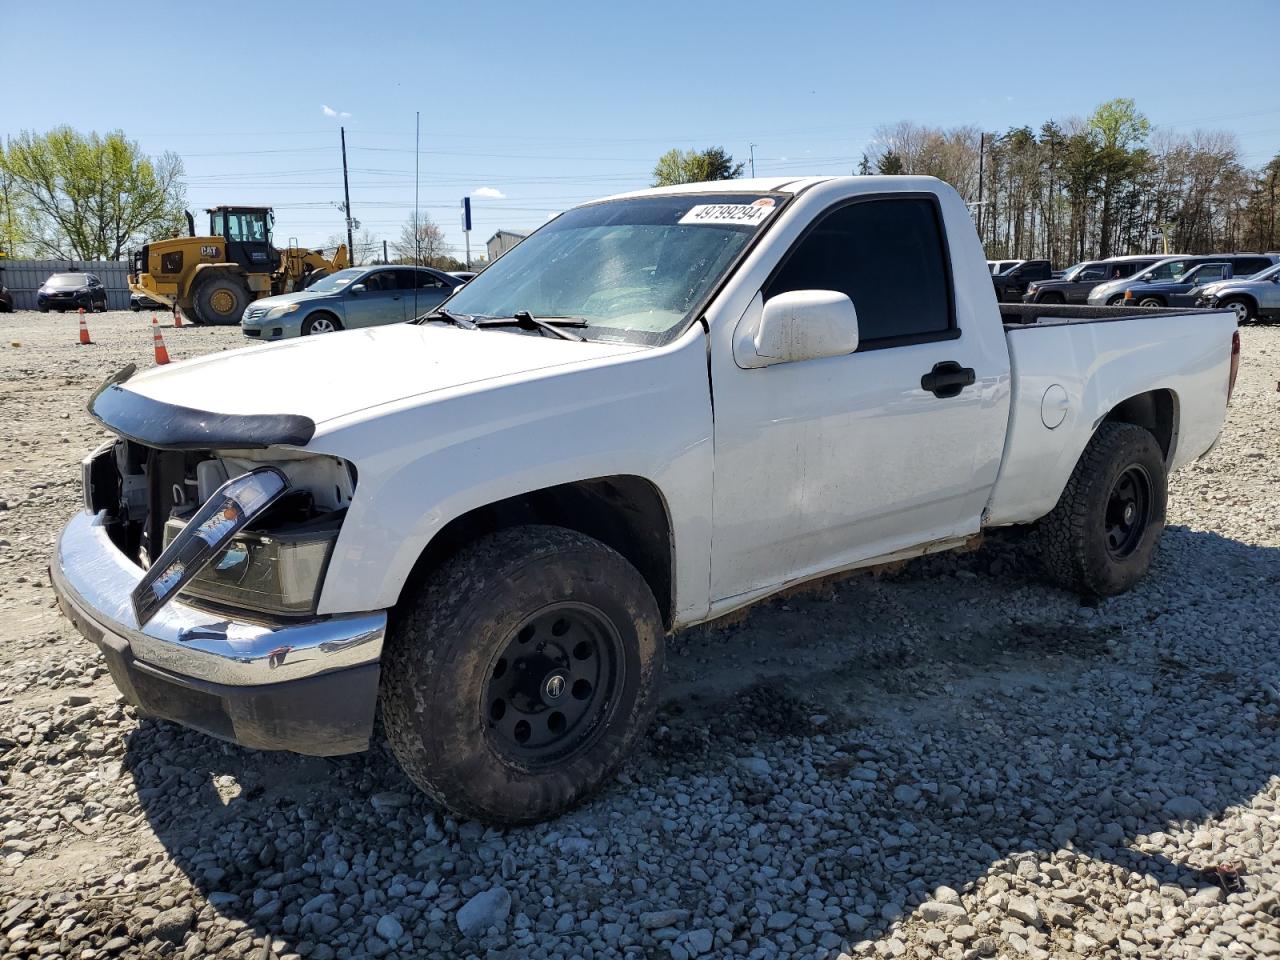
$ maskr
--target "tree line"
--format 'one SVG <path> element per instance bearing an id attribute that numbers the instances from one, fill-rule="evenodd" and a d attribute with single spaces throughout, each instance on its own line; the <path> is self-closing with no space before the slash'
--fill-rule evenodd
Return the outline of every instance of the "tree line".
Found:
<path id="1" fill-rule="evenodd" d="M 1100 105 L 1088 118 L 1045 121 L 1037 130 L 1022 125 L 999 134 L 975 126 L 933 127 L 906 121 L 878 128 L 854 173 L 932 175 L 951 183 L 968 203 L 988 256 L 994 259 L 1049 258 L 1055 265 L 1133 253 L 1271 251 L 1280 247 L 1280 153 L 1258 170 L 1243 161 L 1237 137 L 1224 131 L 1195 131 L 1187 135 L 1155 129 L 1131 99 L 1119 98 Z M 657 185 L 739 177 L 743 167 L 720 147 L 699 151 L 668 151 L 656 164 L 651 182 Z"/>
<path id="2" fill-rule="evenodd" d="M 1048 120 L 1036 131 L 1027 125 L 992 134 L 973 126 L 938 128 L 904 122 L 878 129 L 858 172 L 925 174 L 948 180 L 970 204 L 984 245 L 991 258 L 1047 258 L 1056 264 L 1125 254 L 1170 252 L 1195 253 L 1274 250 L 1280 242 L 1280 153 L 1259 170 L 1244 164 L 1236 136 L 1224 131 L 1197 131 L 1187 134 L 1155 130 L 1131 99 L 1121 98 L 1100 105 L 1087 119 Z"/>
<path id="3" fill-rule="evenodd" d="M 60 127 L 43 134 L 23 132 L 0 147 L 0 248 L 10 257 L 22 253 L 44 258 L 93 261 L 118 259 L 130 247 L 151 238 L 185 233 L 185 193 L 182 160 L 172 152 L 150 158 L 120 132 L 82 134 L 69 127 Z"/>

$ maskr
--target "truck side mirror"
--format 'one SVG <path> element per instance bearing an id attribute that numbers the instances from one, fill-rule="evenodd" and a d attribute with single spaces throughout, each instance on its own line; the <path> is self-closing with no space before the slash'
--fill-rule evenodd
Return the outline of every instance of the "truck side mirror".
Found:
<path id="1" fill-rule="evenodd" d="M 350 293 L 353 295 L 358 296 L 368 291 L 367 290 L 366 284 L 358 283 L 350 286 Z"/>
<path id="2" fill-rule="evenodd" d="M 855 306 L 846 294 L 828 290 L 799 290 L 776 295 L 763 304 L 752 338 L 734 353 L 751 353 L 737 358 L 743 366 L 756 367 L 851 354 L 857 349 L 859 341 L 858 321 Z"/>

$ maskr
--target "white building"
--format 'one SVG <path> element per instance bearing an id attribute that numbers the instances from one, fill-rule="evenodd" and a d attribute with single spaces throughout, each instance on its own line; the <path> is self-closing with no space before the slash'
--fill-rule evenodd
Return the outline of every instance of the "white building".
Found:
<path id="1" fill-rule="evenodd" d="M 529 234 L 500 228 L 487 242 L 487 260 L 491 263 L 504 253 L 526 238 Z"/>

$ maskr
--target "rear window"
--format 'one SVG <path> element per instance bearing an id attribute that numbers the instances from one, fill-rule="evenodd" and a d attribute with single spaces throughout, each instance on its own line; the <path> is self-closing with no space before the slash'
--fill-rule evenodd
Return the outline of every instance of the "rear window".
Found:
<path id="1" fill-rule="evenodd" d="M 46 281 L 46 285 L 51 288 L 72 289 L 82 287 L 88 285 L 88 279 L 86 275 L 82 274 L 54 274 Z"/>
<path id="2" fill-rule="evenodd" d="M 830 211 L 798 241 L 765 289 L 765 300 L 781 293 L 798 290 L 828 290 L 846 293 L 857 308 L 861 342 L 881 341 L 886 347 L 896 340 L 942 334 L 954 325 L 948 259 L 941 223 L 935 203 L 927 198 L 879 198 L 851 203 Z"/>

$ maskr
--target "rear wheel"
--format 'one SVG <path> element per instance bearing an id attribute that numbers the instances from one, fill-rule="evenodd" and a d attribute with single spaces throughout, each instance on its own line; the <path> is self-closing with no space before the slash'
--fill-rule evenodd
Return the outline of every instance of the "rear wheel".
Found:
<path id="1" fill-rule="evenodd" d="M 248 289 L 236 278 L 223 273 L 203 280 L 193 294 L 193 308 L 200 322 L 206 324 L 234 325 L 239 322 L 250 301 Z"/>
<path id="2" fill-rule="evenodd" d="M 503 530 L 472 543 L 433 573 L 426 587 L 400 611 L 383 656 L 382 699 L 384 723 L 391 748 L 410 780 L 457 814 L 503 823 L 533 822 L 560 814 L 594 792 L 634 747 L 653 716 L 663 662 L 663 628 L 656 602 L 645 580 L 621 555 L 597 540 L 564 528 L 534 525 Z"/>
<path id="3" fill-rule="evenodd" d="M 1220 307 L 1233 310 L 1239 325 L 1256 320 L 1256 310 L 1252 302 L 1244 298 L 1235 298 L 1222 302 Z"/>
<path id="4" fill-rule="evenodd" d="M 343 329 L 341 322 L 333 314 L 321 312 L 310 316 L 302 323 L 302 336 L 337 332 Z"/>
<path id="5" fill-rule="evenodd" d="M 1151 432 L 1134 424 L 1109 422 L 1101 425 L 1081 456 L 1055 508 L 1041 523 L 1039 538 L 1042 559 L 1051 577 L 1063 588 L 1091 596 L 1110 596 L 1129 590 L 1149 569 L 1164 527 L 1167 498 L 1167 479 L 1163 453 Z"/>

